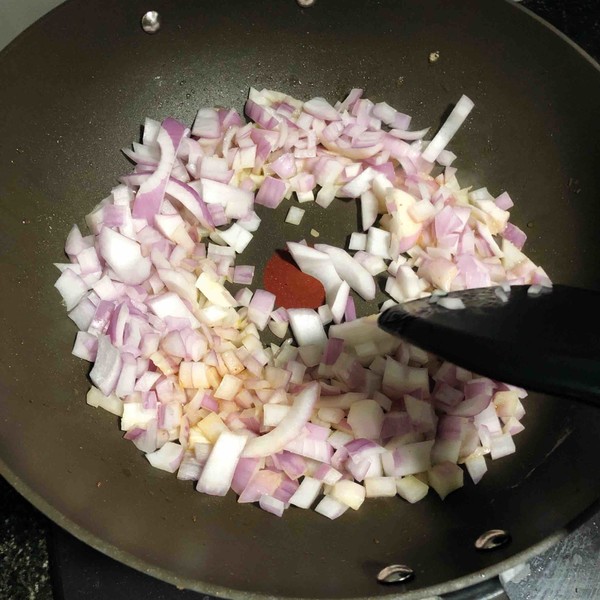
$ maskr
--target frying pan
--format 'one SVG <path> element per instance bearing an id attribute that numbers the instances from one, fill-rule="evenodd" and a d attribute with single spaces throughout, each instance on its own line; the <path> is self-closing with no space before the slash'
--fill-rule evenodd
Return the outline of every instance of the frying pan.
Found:
<path id="1" fill-rule="evenodd" d="M 436 125 L 463 92 L 475 100 L 477 110 L 452 142 L 464 184 L 485 185 L 496 194 L 508 188 L 516 202 L 512 219 L 529 233 L 528 252 L 558 281 L 599 290 L 600 240 L 598 141 L 600 137 L 600 70 L 583 52 L 517 6 L 503 1 L 322 0 L 303 10 L 293 0 L 169 1 L 69 0 L 31 27 L 0 54 L 0 190 L 1 206 L 0 256 L 3 279 L 0 361 L 0 473 L 39 509 L 82 540 L 126 564 L 182 587 L 230 598 L 368 598 L 399 595 L 406 599 L 449 593 L 494 576 L 554 543 L 588 513 L 600 496 L 597 462 L 600 413 L 586 406 L 532 394 L 527 401 L 526 431 L 516 437 L 517 453 L 494 463 L 478 487 L 469 483 L 442 502 L 432 494 L 412 507 L 396 499 L 367 502 L 360 511 L 331 522 L 311 512 L 291 510 L 280 520 L 254 507 L 239 506 L 232 495 L 222 499 L 203 496 L 168 474 L 150 468 L 134 446 L 122 441 L 116 419 L 84 405 L 87 367 L 69 354 L 74 332 L 52 287 L 57 275 L 52 263 L 61 260 L 66 233 L 113 185 L 128 166 L 116 150 L 134 139 L 144 116 L 172 116 L 190 123 L 199 105 L 242 107 L 249 86 L 277 88 L 304 99 L 319 94 L 335 101 L 354 86 L 413 115 L 415 126 Z M 309 224 L 337 244 L 356 227 L 355 208 L 346 205 L 336 212 L 310 212 Z M 275 213 L 250 253 L 262 262 L 289 234 Z M 396 586 L 383 586 L 375 580 L 379 569 L 397 562 L 413 569 L 414 579 Z M 512 541 L 490 552 L 476 551 L 473 541 L 490 529 L 506 529 Z M 163 29 L 155 36 L 144 35 L 139 26 L 140 16 L 151 8 L 163 15 Z M 431 65 L 427 56 L 438 49 L 441 59 Z"/>

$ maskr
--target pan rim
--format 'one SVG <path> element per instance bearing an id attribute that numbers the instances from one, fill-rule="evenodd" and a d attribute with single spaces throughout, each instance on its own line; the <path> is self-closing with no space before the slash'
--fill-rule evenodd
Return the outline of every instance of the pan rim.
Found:
<path id="1" fill-rule="evenodd" d="M 11 469 L 0 455 L 0 474 L 16 491 L 53 522 L 84 543 L 129 567 L 167 582 L 178 587 L 233 600 L 273 600 L 280 596 L 234 589 L 219 585 L 202 582 L 196 579 L 175 576 L 168 570 L 151 564 L 105 541 L 78 524 L 43 498 Z M 379 594 L 372 598 L 399 597 L 408 600 L 415 600 L 429 596 L 434 596 L 462 589 L 490 579 L 522 563 L 547 550 L 563 539 L 572 531 L 594 515 L 600 508 L 600 497 L 583 510 L 580 514 L 557 531 L 524 550 L 479 571 L 432 586 L 402 593 L 399 588 L 390 588 L 390 594 Z M 513 8 L 545 27 L 579 54 L 596 72 L 600 75 L 600 63 L 564 33 L 538 15 L 514 0 L 502 0 Z M 62 8 L 72 0 L 66 0 L 38 19 L 16 37 L 4 48 L 0 51 L 0 61 L 20 44 L 30 28 Z M 355 600 L 366 597 L 352 596 L 343 598 L 321 598 L 321 600 Z M 285 596 L 285 600 L 315 600 L 311 597 L 292 596 Z"/>
<path id="2" fill-rule="evenodd" d="M 52 521 L 79 540 L 105 555 L 131 568 L 171 584 L 177 587 L 229 600 L 275 600 L 282 597 L 261 593 L 244 591 L 172 575 L 170 571 L 161 567 L 152 565 L 105 541 L 78 525 L 55 508 L 30 488 L 8 468 L 0 458 L 0 473 L 5 479 L 12 486 L 36 508 Z M 600 498 L 585 508 L 581 513 L 562 528 L 519 553 L 479 571 L 433 586 L 400 593 L 403 600 L 416 600 L 433 597 L 468 588 L 498 576 L 508 570 L 525 563 L 536 556 L 548 550 L 600 511 Z M 319 600 L 370 600 L 370 597 L 352 596 L 350 597 L 323 597 Z M 390 587 L 390 594 L 378 595 L 372 598 L 398 597 L 399 588 Z M 284 596 L 285 600 L 316 600 L 312 597 L 297 596 Z"/>

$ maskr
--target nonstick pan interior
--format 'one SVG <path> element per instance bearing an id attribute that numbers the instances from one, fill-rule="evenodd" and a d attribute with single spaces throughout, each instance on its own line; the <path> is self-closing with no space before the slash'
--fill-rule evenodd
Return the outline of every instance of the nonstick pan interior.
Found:
<path id="1" fill-rule="evenodd" d="M 368 502 L 360 511 L 331 522 L 311 512 L 291 510 L 280 520 L 253 507 L 237 505 L 233 496 L 222 499 L 203 496 L 170 475 L 152 469 L 134 446 L 122 440 L 116 419 L 84 405 L 87 366 L 70 355 L 74 333 L 53 287 L 67 232 L 106 194 L 129 166 L 118 150 L 137 136 L 144 117 L 174 116 L 190 124 L 199 105 L 241 107 L 250 86 L 280 89 L 303 99 L 316 95 L 338 100 L 352 87 L 364 87 L 367 95 L 413 115 L 414 127 L 436 126 L 463 92 L 475 100 L 476 110 L 452 143 L 464 184 L 487 185 L 493 194 L 508 189 L 515 200 L 514 221 L 529 233 L 528 252 L 557 281 L 599 289 L 599 203 L 600 75 L 596 65 L 552 31 L 510 2 L 322 0 L 302 11 L 293 0 L 215 3 L 202 0 L 160 1 L 70 0 L 26 31 L 0 55 L 0 108 L 0 186 L 3 343 L 0 352 L 0 467 L 2 474 L 39 508 L 78 537 L 131 566 L 185 587 L 229 597 L 353 598 L 405 593 L 407 598 L 447 591 L 496 573 L 552 540 L 600 496 L 600 483 L 595 474 L 600 415 L 590 408 L 532 395 L 527 403 L 526 431 L 516 437 L 517 453 L 493 464 L 480 486 L 468 484 L 442 503 L 433 494 L 413 507 L 395 499 Z M 315 223 L 335 237 L 354 230 L 356 214 L 349 204 L 343 211 L 314 215 Z M 405 563 L 415 570 L 415 580 L 399 587 L 381 587 L 374 575 L 389 563 Z M 473 541 L 491 527 L 508 529 L 513 542 L 489 554 L 475 551 Z M 277 215 L 252 250 L 256 261 L 268 255 L 285 235 Z M 138 20 L 151 7 L 163 16 L 162 30 L 152 37 L 141 32 Z M 441 59 L 430 64 L 429 53 L 438 50 Z"/>

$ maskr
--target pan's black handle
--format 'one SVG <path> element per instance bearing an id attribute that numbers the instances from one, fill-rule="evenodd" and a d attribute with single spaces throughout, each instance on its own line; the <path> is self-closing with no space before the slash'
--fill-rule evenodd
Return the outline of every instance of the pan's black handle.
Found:
<path id="1" fill-rule="evenodd" d="M 457 591 L 448 593 L 441 596 L 442 600 L 510 600 L 501 583 L 499 577 L 493 577 L 493 578 Z"/>

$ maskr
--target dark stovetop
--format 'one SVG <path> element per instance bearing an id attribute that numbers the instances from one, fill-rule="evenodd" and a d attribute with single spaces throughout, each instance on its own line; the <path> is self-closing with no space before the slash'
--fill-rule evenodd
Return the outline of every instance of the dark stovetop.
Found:
<path id="1" fill-rule="evenodd" d="M 135 589 L 134 597 L 143 597 L 149 600 L 199 600 L 208 597 L 189 592 L 180 592 L 171 586 L 130 570 L 87 547 L 53 525 L 0 478 L 0 600 L 71 600 L 76 599 L 96 600 L 107 598 L 112 600 L 129 599 Z M 556 546 L 523 567 L 505 586 L 511 600 L 591 600 L 600 597 L 600 513 L 596 515 Z M 575 41 L 596 59 L 600 61 L 600 5 L 597 0 L 524 0 L 522 4 L 548 21 Z M 53 582 L 50 576 L 52 562 Z"/>

